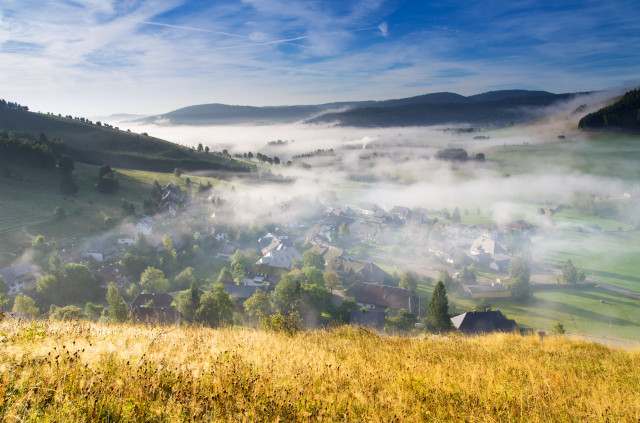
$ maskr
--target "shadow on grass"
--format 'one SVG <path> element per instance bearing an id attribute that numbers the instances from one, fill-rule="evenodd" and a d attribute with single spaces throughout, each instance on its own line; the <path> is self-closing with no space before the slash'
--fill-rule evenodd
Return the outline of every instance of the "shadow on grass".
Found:
<path id="1" fill-rule="evenodd" d="M 570 292 L 570 294 L 582 297 L 586 299 L 593 300 L 598 302 L 605 297 L 609 298 L 614 297 L 614 299 L 612 300 L 607 299 L 605 304 L 618 305 L 622 305 L 632 307 L 636 307 L 640 306 L 640 301 L 634 301 L 628 297 L 622 294 L 612 291 L 607 290 L 603 288 L 592 288 L 587 290 L 578 290 Z"/>
<path id="2" fill-rule="evenodd" d="M 569 304 L 557 301 L 544 299 L 534 299 L 527 302 L 521 302 L 516 305 L 514 304 L 511 308 L 522 314 L 545 319 L 552 319 L 549 314 L 543 312 L 546 310 L 568 314 L 573 317 L 577 317 L 605 323 L 608 322 L 620 326 L 635 326 L 640 327 L 640 323 L 633 322 L 629 320 L 620 318 L 590 310 L 586 310 Z M 615 305 L 604 303 L 602 307 L 612 307 Z M 598 301 L 597 306 L 601 305 Z"/>
<path id="3" fill-rule="evenodd" d="M 622 274 L 604 271 L 598 270 L 594 270 L 598 278 L 599 277 L 604 277 L 616 279 L 623 280 L 630 282 L 635 282 L 640 283 L 640 277 L 626 275 L 622 275 Z"/>

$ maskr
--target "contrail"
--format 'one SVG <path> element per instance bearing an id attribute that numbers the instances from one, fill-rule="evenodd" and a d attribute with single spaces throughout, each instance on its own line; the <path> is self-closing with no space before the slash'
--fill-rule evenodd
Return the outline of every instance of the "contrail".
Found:
<path id="1" fill-rule="evenodd" d="M 216 31 L 202 28 L 182 26 L 146 21 L 132 21 L 141 24 L 159 26 L 178 29 L 210 33 L 232 37 L 247 39 L 250 39 L 247 36 L 224 32 L 220 31 Z"/>

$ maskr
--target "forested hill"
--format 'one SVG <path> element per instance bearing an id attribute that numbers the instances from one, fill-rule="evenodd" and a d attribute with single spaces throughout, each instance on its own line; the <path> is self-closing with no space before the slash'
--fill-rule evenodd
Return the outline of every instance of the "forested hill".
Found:
<path id="1" fill-rule="evenodd" d="M 343 126 L 371 127 L 410 126 L 454 124 L 469 124 L 481 126 L 502 126 L 512 123 L 522 123 L 545 116 L 545 108 L 573 98 L 577 94 L 558 94 L 536 91 L 510 90 L 492 92 L 466 97 L 450 93 L 440 93 L 436 100 L 434 94 L 410 99 L 392 100 L 365 107 L 360 107 L 337 113 L 328 113 L 309 120 L 310 123 L 327 123 L 334 122 Z"/>
<path id="2" fill-rule="evenodd" d="M 288 123 L 299 121 L 314 123 L 336 122 L 341 125 L 350 126 L 372 127 L 437 125 L 453 123 L 468 123 L 484 126 L 501 126 L 511 123 L 520 123 L 539 118 L 544 116 L 544 107 L 572 98 L 576 94 L 555 94 L 543 91 L 513 90 L 502 90 L 467 96 L 449 92 L 430 93 L 411 97 L 378 101 L 358 101 L 312 105 L 255 107 L 251 106 L 236 106 L 221 104 L 207 104 L 191 106 L 172 111 L 161 115 L 152 116 L 139 120 L 145 122 L 165 121 L 175 125 L 265 124 Z"/>
<path id="3" fill-rule="evenodd" d="M 193 151 L 192 149 L 150 136 L 130 132 L 97 122 L 92 122 L 87 119 L 30 112 L 27 107 L 0 100 L 0 130 L 12 133 L 17 139 L 48 140 L 63 140 L 65 153 L 75 161 L 98 165 L 109 164 L 114 167 L 170 172 L 177 167 L 187 170 L 212 170 L 248 172 L 251 167 L 224 155 Z"/>
<path id="4" fill-rule="evenodd" d="M 583 117 L 578 124 L 580 128 L 588 130 L 595 130 L 634 133 L 640 133 L 640 89 L 635 89 L 628 92 L 615 103 Z"/>

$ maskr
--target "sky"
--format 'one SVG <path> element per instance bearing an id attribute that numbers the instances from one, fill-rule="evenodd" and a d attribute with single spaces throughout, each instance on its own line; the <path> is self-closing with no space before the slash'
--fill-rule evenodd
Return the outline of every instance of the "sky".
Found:
<path id="1" fill-rule="evenodd" d="M 557 93 L 589 91 L 640 84 L 640 0 L 558 0 L 552 1 L 512 0 L 508 1 L 444 0 L 310 0 L 0 0 L 0 98 L 29 106 L 31 110 L 91 117 L 120 113 L 159 114 L 190 105 L 210 103 L 256 105 L 314 104 L 339 101 L 400 98 L 435 92 L 448 91 L 468 95 L 503 89 L 543 90 Z"/>

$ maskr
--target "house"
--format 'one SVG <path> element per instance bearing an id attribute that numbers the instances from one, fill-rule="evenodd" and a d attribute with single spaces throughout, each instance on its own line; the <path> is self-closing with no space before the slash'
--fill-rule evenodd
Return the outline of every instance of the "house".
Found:
<path id="1" fill-rule="evenodd" d="M 147 216 L 143 216 L 136 224 L 135 226 L 136 230 L 146 236 L 151 235 L 153 230 L 153 226 L 155 222 L 151 217 Z"/>
<path id="2" fill-rule="evenodd" d="M 354 213 L 349 207 L 345 206 L 341 206 L 339 207 L 329 207 L 324 210 L 323 215 L 321 221 L 324 225 L 331 227 L 338 228 L 344 224 L 349 225 L 354 221 L 353 217 Z"/>
<path id="3" fill-rule="evenodd" d="M 410 209 L 406 207 L 398 206 L 394 206 L 389 213 L 389 214 L 394 221 L 401 223 L 405 223 L 410 220 L 412 213 Z"/>
<path id="4" fill-rule="evenodd" d="M 0 269 L 0 276 L 2 276 L 9 287 L 8 295 L 12 295 L 20 292 L 34 290 L 36 287 L 36 282 L 42 277 L 37 267 L 29 262 L 24 262 Z"/>
<path id="5" fill-rule="evenodd" d="M 64 264 L 68 264 L 72 263 L 83 264 L 86 262 L 77 251 L 72 248 L 64 249 L 58 252 L 61 260 Z"/>
<path id="6" fill-rule="evenodd" d="M 362 283 L 351 288 L 347 291 L 347 295 L 352 295 L 359 306 L 370 308 L 374 310 L 386 310 L 387 308 L 400 309 L 405 309 L 419 316 L 422 311 L 421 309 L 420 298 L 412 290 L 382 285 L 367 283 Z"/>
<path id="7" fill-rule="evenodd" d="M 325 266 L 331 262 L 337 259 L 346 258 L 345 252 L 341 249 L 336 247 L 319 244 L 314 244 L 310 250 L 315 252 L 319 254 L 324 258 L 325 262 Z"/>
<path id="8" fill-rule="evenodd" d="M 92 273 L 97 282 L 104 288 L 107 288 L 110 282 L 114 282 L 118 287 L 123 288 L 127 287 L 129 285 L 130 279 L 125 268 L 121 264 L 116 262 L 102 267 Z"/>
<path id="9" fill-rule="evenodd" d="M 382 208 L 375 204 L 370 202 L 360 202 L 357 207 L 357 211 L 366 216 L 373 216 L 377 213 L 385 211 Z"/>
<path id="10" fill-rule="evenodd" d="M 281 244 L 276 249 L 269 252 L 258 260 L 255 264 L 263 265 L 267 265 L 273 267 L 286 268 L 290 268 L 292 263 L 294 259 L 301 260 L 302 256 L 295 248 L 289 248 Z"/>
<path id="11" fill-rule="evenodd" d="M 495 311 L 479 311 L 467 312 L 451 318 L 453 325 L 462 332 L 468 335 L 498 332 L 509 332 L 519 328 L 514 320 L 507 319 L 499 310 Z"/>
<path id="12" fill-rule="evenodd" d="M 170 307 L 174 299 L 170 294 L 166 293 L 142 293 L 137 296 L 132 303 L 131 307 L 145 307 L 151 304 L 155 307 Z"/>
<path id="13" fill-rule="evenodd" d="M 349 230 L 352 236 L 360 239 L 364 241 L 375 242 L 379 231 L 381 231 L 381 227 L 380 224 L 373 222 L 367 222 L 362 220 L 358 220 L 353 223 L 349 226 Z"/>
<path id="14" fill-rule="evenodd" d="M 82 256 L 88 258 L 101 262 L 110 258 L 116 251 L 114 244 L 107 238 L 103 238 L 89 245 L 86 249 Z"/>
<path id="15" fill-rule="evenodd" d="M 482 298 L 507 298 L 511 297 L 511 292 L 504 285 L 500 284 L 493 284 L 489 285 L 481 285 L 467 286 L 465 290 L 467 297 L 475 299 Z"/>
<path id="16" fill-rule="evenodd" d="M 327 243 L 331 241 L 331 237 L 332 227 L 326 225 L 320 224 L 316 224 L 310 228 L 306 231 L 304 236 L 305 240 L 312 242 L 316 242 Z"/>
<path id="17" fill-rule="evenodd" d="M 506 254 L 506 250 L 497 243 L 494 239 L 488 238 L 483 236 L 476 239 L 470 248 L 471 255 L 488 254 Z"/>
<path id="18" fill-rule="evenodd" d="M 237 311 L 243 311 L 243 306 L 245 301 L 255 294 L 256 292 L 265 290 L 261 287 L 256 286 L 234 285 L 224 285 L 224 290 L 229 296 L 235 300 L 237 307 Z"/>
<path id="19" fill-rule="evenodd" d="M 234 244 L 227 240 L 225 240 L 221 246 L 220 246 L 218 254 L 218 258 L 228 261 L 231 261 L 231 258 L 235 253 L 238 249 Z"/>
<path id="20" fill-rule="evenodd" d="M 384 281 L 390 277 L 386 272 L 376 265 L 370 262 L 369 262 L 347 258 L 338 258 L 330 261 L 326 266 L 326 271 L 333 271 L 337 273 L 342 281 L 349 283 L 360 282 L 364 282 L 382 285 Z"/>
<path id="21" fill-rule="evenodd" d="M 477 262 L 488 266 L 495 271 L 499 272 L 507 270 L 511 259 L 506 250 L 494 240 L 483 236 L 476 239 L 470 247 L 471 259 Z"/>
<path id="22" fill-rule="evenodd" d="M 172 306 L 173 298 L 170 294 L 164 293 L 144 293 L 138 295 L 134 300 L 131 306 L 131 320 L 134 322 L 163 325 L 176 325 L 180 323 L 182 315 L 176 308 Z"/>
<path id="23" fill-rule="evenodd" d="M 352 325 L 363 326 L 374 330 L 381 331 L 384 329 L 385 321 L 385 311 L 369 310 L 355 310 L 351 311 L 350 318 L 350 324 Z"/>

